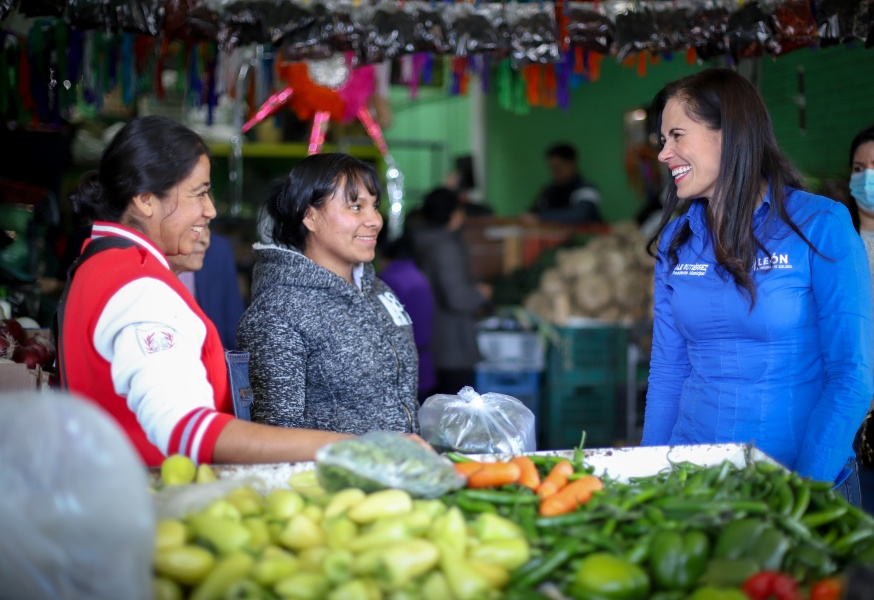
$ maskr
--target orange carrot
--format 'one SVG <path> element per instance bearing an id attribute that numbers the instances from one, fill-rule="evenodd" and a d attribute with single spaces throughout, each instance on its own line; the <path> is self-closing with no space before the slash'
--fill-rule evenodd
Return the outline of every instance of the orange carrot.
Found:
<path id="1" fill-rule="evenodd" d="M 570 461 L 562 460 L 555 465 L 547 476 L 537 489 L 537 495 L 543 498 L 550 496 L 554 494 L 567 485 L 568 477 L 574 473 L 574 468 Z"/>
<path id="2" fill-rule="evenodd" d="M 556 493 L 542 500 L 539 509 L 539 515 L 546 517 L 557 516 L 571 512 L 588 502 L 591 498 L 594 491 L 603 489 L 603 484 L 599 478 L 589 475 L 570 483 Z"/>
<path id="3" fill-rule="evenodd" d="M 524 486 L 536 491 L 541 482 L 540 476 L 536 466 L 532 460 L 526 456 L 517 456 L 512 459 L 511 462 L 518 465 L 521 471 L 521 475 L 518 481 L 520 485 Z"/>
<path id="4" fill-rule="evenodd" d="M 518 465 L 511 462 L 496 462 L 492 463 L 482 463 L 481 468 L 468 476 L 467 487 L 473 489 L 497 487 L 517 482 L 521 474 L 521 470 Z"/>
<path id="5" fill-rule="evenodd" d="M 484 463 L 479 462 L 475 461 L 468 462 L 454 463 L 454 466 L 457 471 L 466 477 L 468 477 L 482 468 Z"/>

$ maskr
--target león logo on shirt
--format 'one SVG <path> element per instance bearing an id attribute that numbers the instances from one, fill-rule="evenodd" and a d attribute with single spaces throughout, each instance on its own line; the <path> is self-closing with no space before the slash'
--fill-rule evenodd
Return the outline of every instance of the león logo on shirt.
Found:
<path id="1" fill-rule="evenodd" d="M 138 343 L 142 351 L 146 354 L 152 354 L 173 348 L 176 344 L 175 339 L 175 331 L 165 325 L 150 323 L 136 325 L 136 334 Z"/>
<path id="2" fill-rule="evenodd" d="M 757 258 L 754 266 L 754 270 L 787 269 L 792 269 L 793 267 L 789 260 L 788 254 L 783 254 L 773 253 L 770 257 L 766 256 Z"/>

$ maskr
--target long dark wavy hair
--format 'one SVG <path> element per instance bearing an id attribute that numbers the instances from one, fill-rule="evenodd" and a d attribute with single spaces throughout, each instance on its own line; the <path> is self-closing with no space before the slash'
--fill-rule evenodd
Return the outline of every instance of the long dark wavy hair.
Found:
<path id="1" fill-rule="evenodd" d="M 758 251 L 770 254 L 764 244 L 754 233 L 753 214 L 761 198 L 762 183 L 766 181 L 770 184 L 771 217 L 776 215 L 815 251 L 814 247 L 788 215 L 785 205 L 785 186 L 802 189 L 803 184 L 801 175 L 779 149 L 768 112 L 760 95 L 752 84 L 736 72 L 726 69 L 710 68 L 668 84 L 656 95 L 651 109 L 656 121 L 656 134 L 661 137 L 662 115 L 667 102 L 672 99 L 680 100 L 688 117 L 714 131 L 722 130 L 721 160 L 714 196 L 706 201 L 706 222 L 714 250 L 718 268 L 732 277 L 737 287 L 749 295 L 751 310 L 756 301 L 756 288 L 751 273 Z M 676 185 L 671 182 L 664 205 L 664 212 L 656 232 L 647 245 L 648 252 L 655 257 L 654 248 L 678 204 Z M 678 251 L 690 238 L 691 230 L 687 221 L 676 232 L 669 245 L 668 252 L 671 269 L 678 263 Z"/>

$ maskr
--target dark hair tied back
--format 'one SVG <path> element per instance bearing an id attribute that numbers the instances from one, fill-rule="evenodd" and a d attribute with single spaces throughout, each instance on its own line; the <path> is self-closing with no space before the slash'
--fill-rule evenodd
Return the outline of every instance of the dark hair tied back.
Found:
<path id="1" fill-rule="evenodd" d="M 71 195 L 71 202 L 76 213 L 90 220 L 120 222 L 133 198 L 138 195 L 149 193 L 163 199 L 170 190 L 191 174 L 201 156 L 209 156 L 209 149 L 199 135 L 183 125 L 166 117 L 148 116 L 134 119 L 125 125 L 116 135 L 102 154 L 98 171 L 86 174 L 81 181 L 78 190 Z"/>

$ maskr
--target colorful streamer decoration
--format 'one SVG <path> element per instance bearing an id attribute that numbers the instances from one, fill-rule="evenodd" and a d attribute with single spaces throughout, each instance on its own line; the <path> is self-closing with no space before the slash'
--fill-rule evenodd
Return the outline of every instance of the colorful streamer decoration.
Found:
<path id="1" fill-rule="evenodd" d="M 289 99 L 293 93 L 292 87 L 286 87 L 281 91 L 274 94 L 269 97 L 256 112 L 254 116 L 245 123 L 241 128 L 241 133 L 246 133 L 253 127 L 279 110 Z"/>
<path id="2" fill-rule="evenodd" d="M 320 153 L 324 143 L 331 115 L 326 111 L 318 111 L 314 116 L 309 145 L 308 148 L 308 155 L 312 155 Z"/>

